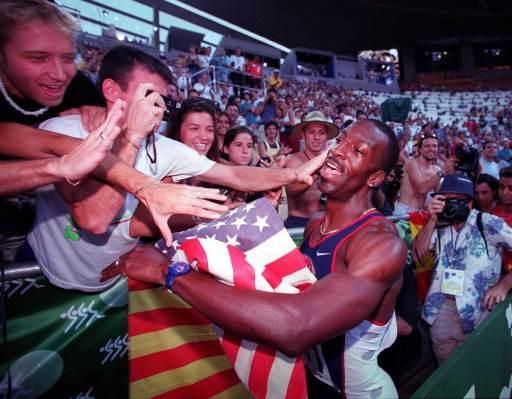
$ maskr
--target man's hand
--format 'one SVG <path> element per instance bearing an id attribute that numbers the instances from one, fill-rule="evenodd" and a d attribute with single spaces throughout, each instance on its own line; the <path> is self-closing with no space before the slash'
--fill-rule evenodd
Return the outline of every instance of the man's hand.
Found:
<path id="1" fill-rule="evenodd" d="M 120 129 L 118 123 L 122 116 L 124 111 L 125 103 L 121 100 L 116 100 L 111 110 L 107 115 L 106 120 L 98 128 L 94 130 L 83 140 L 81 144 L 68 154 L 64 155 L 61 159 L 60 165 L 62 176 L 70 180 L 80 180 L 94 170 L 109 152 L 116 138 L 120 134 Z"/>
<path id="2" fill-rule="evenodd" d="M 169 263 L 168 259 L 158 250 L 151 246 L 140 246 L 142 247 L 137 247 L 127 254 L 123 255 L 119 260 L 118 265 L 114 265 L 109 267 L 119 267 L 121 273 L 122 273 L 133 279 L 148 283 L 164 285 L 167 271 L 167 267 Z M 106 268 L 103 273 L 109 272 Z"/>
<path id="3" fill-rule="evenodd" d="M 322 167 L 329 151 L 324 151 L 324 152 L 300 166 L 295 169 L 296 174 L 297 178 L 297 182 L 301 183 L 305 183 L 311 186 L 315 179 L 313 175 L 318 170 Z"/>
<path id="4" fill-rule="evenodd" d="M 428 206 L 428 210 L 430 214 L 430 219 L 434 221 L 435 222 L 437 222 L 438 216 L 443 211 L 445 204 L 445 197 L 441 195 L 436 195 L 433 199 Z"/>
<path id="5" fill-rule="evenodd" d="M 504 301 L 509 291 L 509 287 L 502 283 L 502 279 L 498 284 L 494 286 L 487 290 L 482 301 L 483 306 L 490 312 L 494 307 L 496 305 Z"/>
<path id="6" fill-rule="evenodd" d="M 147 135 L 155 131 L 160 124 L 166 107 L 164 102 L 161 96 L 158 92 L 154 91 L 147 95 L 147 92 L 155 89 L 154 85 L 149 83 L 142 83 L 137 86 L 132 99 L 127 107 L 125 126 L 125 136 L 129 141 L 138 146 Z"/>
<path id="7" fill-rule="evenodd" d="M 222 202 L 226 201 L 227 197 L 221 194 L 215 189 L 189 186 L 181 184 L 173 184 L 159 183 L 148 186 L 138 194 L 138 199 L 148 208 L 155 223 L 160 230 L 167 246 L 172 245 L 172 234 L 168 224 L 169 217 L 174 214 L 186 214 L 208 219 L 216 219 L 222 214 L 228 211 L 228 207 L 207 200 L 212 200 Z"/>

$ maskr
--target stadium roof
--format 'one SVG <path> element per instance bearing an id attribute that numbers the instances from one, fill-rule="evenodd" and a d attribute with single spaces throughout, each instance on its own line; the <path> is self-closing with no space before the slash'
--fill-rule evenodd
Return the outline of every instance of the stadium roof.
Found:
<path id="1" fill-rule="evenodd" d="M 512 1 L 508 0 L 373 0 L 186 0 L 181 1 L 270 39 L 287 47 L 303 47 L 333 51 L 341 54 L 354 53 L 360 49 L 401 48 L 423 41 L 429 41 L 450 38 L 489 38 L 499 40 L 512 40 Z"/>

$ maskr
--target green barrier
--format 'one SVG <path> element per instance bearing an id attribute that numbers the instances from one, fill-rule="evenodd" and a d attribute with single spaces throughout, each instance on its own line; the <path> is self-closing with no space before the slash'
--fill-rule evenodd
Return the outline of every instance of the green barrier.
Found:
<path id="1" fill-rule="evenodd" d="M 416 399 L 423 398 L 493 398 L 508 399 L 512 397 L 512 295 L 509 295 L 506 301 L 497 306 L 473 333 L 466 340 L 460 348 L 430 376 L 428 380 L 413 394 L 412 398 Z"/>
<path id="2" fill-rule="evenodd" d="M 88 294 L 63 290 L 53 286 L 43 277 L 14 280 L 5 282 L 2 287 L 7 297 L 7 320 L 8 338 L 7 343 L 2 350 L 3 354 L 0 366 L 0 397 L 6 397 L 8 386 L 7 364 L 5 360 L 5 353 L 9 359 L 11 382 L 11 398 L 23 399 L 42 398 L 113 398 L 128 398 L 128 376 L 127 297 L 127 285 L 125 280 L 121 280 L 108 290 L 99 294 Z"/>

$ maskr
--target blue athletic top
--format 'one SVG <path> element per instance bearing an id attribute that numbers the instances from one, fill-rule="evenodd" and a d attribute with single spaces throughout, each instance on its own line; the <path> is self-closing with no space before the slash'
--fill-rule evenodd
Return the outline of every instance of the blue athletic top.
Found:
<path id="1" fill-rule="evenodd" d="M 310 246 L 310 239 L 314 231 L 319 228 L 320 222 L 315 226 L 309 236 L 305 238 L 301 247 L 301 252 L 309 258 L 313 265 L 316 278 L 321 279 L 330 273 L 334 269 L 335 256 L 339 247 L 355 233 L 375 218 L 383 218 L 384 216 L 377 211 L 373 211 L 360 217 L 349 225 L 326 236 L 322 239 L 314 246 Z M 317 378 L 332 386 L 340 392 L 344 392 L 344 374 L 343 355 L 345 348 L 345 335 L 341 335 L 333 338 L 311 349 L 307 353 L 306 358 L 308 365 Z"/>

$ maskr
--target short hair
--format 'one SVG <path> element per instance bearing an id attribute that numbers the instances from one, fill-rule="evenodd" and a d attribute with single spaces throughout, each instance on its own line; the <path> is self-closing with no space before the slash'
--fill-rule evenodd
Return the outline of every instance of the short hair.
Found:
<path id="1" fill-rule="evenodd" d="M 500 178 L 512 178 L 512 167 L 506 167 L 502 169 L 501 169 L 499 174 Z"/>
<path id="2" fill-rule="evenodd" d="M 398 161 L 400 149 L 399 148 L 398 141 L 394 132 L 390 127 L 383 122 L 379 120 L 369 118 L 364 121 L 358 123 L 371 123 L 376 130 L 387 138 L 387 145 L 382 158 L 380 160 L 380 164 L 379 169 L 383 170 L 386 174 L 390 172 Z"/>
<path id="3" fill-rule="evenodd" d="M 434 139 L 439 142 L 439 139 L 435 133 L 431 132 L 432 133 L 420 133 L 417 140 L 418 148 L 422 148 L 423 141 L 427 139 Z"/>
<path id="4" fill-rule="evenodd" d="M 482 149 L 486 150 L 485 149 L 488 144 L 497 144 L 497 141 L 493 139 L 489 139 L 483 142 L 483 144 Z"/>
<path id="5" fill-rule="evenodd" d="M 494 195 L 495 194 L 496 194 L 498 190 L 499 186 L 499 181 L 494 176 L 487 174 L 484 173 L 479 175 L 476 181 L 475 186 L 481 184 L 487 184 L 490 188 Z M 511 178 L 512 176 L 512 167 L 511 169 Z"/>
<path id="6" fill-rule="evenodd" d="M 227 108 L 231 106 L 235 106 L 239 112 L 239 105 L 237 103 L 233 102 L 228 102 L 228 104 L 226 106 L 226 111 L 227 109 Z"/>
<path id="7" fill-rule="evenodd" d="M 250 135 L 254 144 L 254 137 L 252 132 L 248 127 L 244 126 L 236 126 L 229 128 L 226 132 L 224 139 L 223 146 L 228 147 L 229 147 L 231 143 L 235 140 L 237 136 L 243 133 L 246 133 Z"/>
<path id="8" fill-rule="evenodd" d="M 215 127 L 216 123 L 216 115 L 218 110 L 214 102 L 205 98 L 197 97 L 199 98 L 194 98 L 183 101 L 180 108 L 168 125 L 168 128 L 166 132 L 166 136 L 177 141 L 182 141 L 180 134 L 181 125 L 182 125 L 187 115 L 191 113 L 206 113 L 211 116 Z M 215 133 L 214 136 L 212 145 L 206 156 L 210 159 L 216 161 L 218 158 L 218 149 L 217 136 Z"/>
<path id="9" fill-rule="evenodd" d="M 46 0 L 2 0 L 0 3 L 0 49 L 3 49 L 17 26 L 28 24 L 35 21 L 40 21 L 65 34 L 75 40 L 80 27 L 78 23 L 73 16 L 56 5 Z"/>
<path id="10" fill-rule="evenodd" d="M 279 125 L 274 121 L 269 121 L 264 124 L 264 131 L 266 131 L 269 126 L 275 126 L 275 127 L 279 132 Z"/>
<path id="11" fill-rule="evenodd" d="M 136 66 L 159 76 L 169 84 L 174 82 L 172 74 L 167 66 L 159 59 L 143 51 L 131 46 L 120 45 L 112 48 L 104 55 L 98 74 L 98 85 L 101 89 L 103 82 L 107 79 L 113 79 L 124 91 L 128 87 L 131 75 Z"/>

